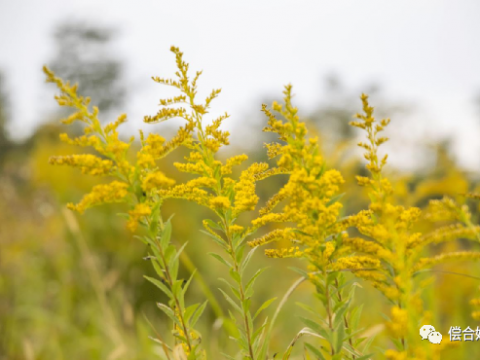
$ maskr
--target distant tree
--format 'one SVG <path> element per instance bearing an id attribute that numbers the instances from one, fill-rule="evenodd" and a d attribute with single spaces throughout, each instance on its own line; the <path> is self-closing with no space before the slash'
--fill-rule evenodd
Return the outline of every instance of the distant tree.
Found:
<path id="1" fill-rule="evenodd" d="M 57 47 L 57 54 L 49 65 L 56 74 L 65 79 L 79 84 L 79 93 L 92 97 L 92 103 L 99 107 L 101 111 L 108 111 L 121 104 L 124 100 L 126 91 L 122 81 L 123 64 L 114 54 L 111 44 L 116 34 L 114 29 L 107 27 L 95 25 L 89 25 L 82 22 L 68 22 L 58 26 L 54 34 Z"/>

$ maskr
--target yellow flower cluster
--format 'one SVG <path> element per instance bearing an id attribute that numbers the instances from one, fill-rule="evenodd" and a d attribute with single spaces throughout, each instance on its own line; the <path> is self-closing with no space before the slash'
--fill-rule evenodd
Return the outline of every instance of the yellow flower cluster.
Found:
<path id="1" fill-rule="evenodd" d="M 326 170 L 324 161 L 321 156 L 316 138 L 307 138 L 307 130 L 305 124 L 299 120 L 298 111 L 291 103 L 292 93 L 292 85 L 286 85 L 284 93 L 284 105 L 274 102 L 272 106 L 272 110 L 279 113 L 286 121 L 279 120 L 264 104 L 262 110 L 268 118 L 268 126 L 263 130 L 277 133 L 280 139 L 285 144 L 275 143 L 266 145 L 269 158 L 277 158 L 277 167 L 263 173 L 262 179 L 279 173 L 289 174 L 288 182 L 272 197 L 260 211 L 260 217 L 252 222 L 252 227 L 257 228 L 270 222 L 295 222 L 299 233 L 295 235 L 295 241 L 306 247 L 303 256 L 310 258 L 321 255 L 320 248 L 327 237 L 334 233 L 335 228 L 342 205 L 333 198 L 338 192 L 340 186 L 344 181 L 340 173 L 335 169 Z M 251 242 L 250 246 L 256 246 L 269 242 L 281 233 L 274 232 Z M 290 257 L 292 253 L 289 248 L 287 251 L 266 251 L 271 256 L 280 257 L 284 255 Z M 274 213 L 275 208 L 285 199 L 285 205 L 281 213 Z"/>
<path id="2" fill-rule="evenodd" d="M 49 162 L 50 164 L 59 165 L 66 165 L 79 168 L 83 174 L 96 175 L 110 175 L 113 170 L 113 162 L 109 160 L 105 160 L 98 157 L 94 155 L 88 154 L 84 154 L 80 155 L 58 156 L 50 157 Z"/>
<path id="3" fill-rule="evenodd" d="M 428 258 L 421 258 L 414 267 L 412 271 L 414 272 L 422 269 L 431 267 L 435 265 L 448 262 L 467 261 L 476 261 L 480 260 L 480 253 L 467 251 L 460 252 L 455 252 L 442 254 L 434 257 Z"/>
<path id="4" fill-rule="evenodd" d="M 128 185 L 122 182 L 116 181 L 111 182 L 111 183 L 103 185 L 98 185 L 94 186 L 91 192 L 83 197 L 81 201 L 77 205 L 72 204 L 68 204 L 69 209 L 77 211 L 83 213 L 87 208 L 98 205 L 106 203 L 110 203 L 119 202 L 123 201 L 128 194 Z"/>
<path id="5" fill-rule="evenodd" d="M 136 162 L 133 166 L 127 159 L 127 152 L 133 141 L 133 137 L 128 142 L 120 141 L 117 128 L 126 121 L 126 115 L 122 114 L 112 123 L 102 126 L 98 118 L 98 108 L 93 107 L 93 112 L 89 110 L 90 99 L 77 95 L 77 86 L 65 83 L 48 69 L 44 68 L 47 77 L 47 81 L 55 83 L 61 92 L 61 96 L 56 96 L 57 102 L 62 106 L 71 106 L 78 110 L 62 122 L 68 124 L 78 121 L 85 123 L 84 135 L 71 139 L 67 134 L 60 134 L 61 140 L 72 145 L 93 147 L 102 157 L 86 154 L 50 157 L 50 163 L 57 165 L 67 165 L 80 168 L 84 174 L 111 176 L 119 179 L 107 185 L 98 185 L 76 205 L 69 204 L 69 208 L 82 212 L 89 207 L 104 203 L 122 201 L 130 192 L 138 203 L 130 213 L 130 218 L 127 225 L 129 229 L 134 230 L 142 212 L 146 207 L 145 203 L 152 196 L 156 196 L 157 201 L 161 201 L 158 197 L 162 190 L 170 188 L 175 184 L 174 180 L 167 177 L 157 168 L 156 161 L 162 158 L 180 145 L 188 145 L 191 141 L 191 134 L 195 125 L 192 120 L 178 130 L 177 134 L 167 143 L 163 137 L 156 134 L 149 134 L 146 140 L 140 130 L 141 143 L 142 147 L 138 152 Z M 164 105 L 179 102 L 186 99 L 180 97 L 161 103 Z M 157 114 L 157 118 L 173 114 L 182 115 L 182 112 Z M 136 189 L 142 189 L 146 194 L 138 193 Z"/>

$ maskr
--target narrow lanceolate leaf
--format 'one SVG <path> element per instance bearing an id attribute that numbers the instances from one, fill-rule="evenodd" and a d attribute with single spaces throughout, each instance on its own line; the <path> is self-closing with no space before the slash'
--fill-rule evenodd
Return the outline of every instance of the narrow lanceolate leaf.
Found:
<path id="1" fill-rule="evenodd" d="M 208 236 L 224 249 L 227 250 L 228 248 L 227 244 L 225 242 L 220 236 L 211 234 L 208 231 L 202 230 L 199 231 Z"/>
<path id="2" fill-rule="evenodd" d="M 172 226 L 169 220 L 164 224 L 164 228 L 163 231 L 161 235 L 160 244 L 161 247 L 165 249 L 170 242 L 172 229 Z"/>
<path id="3" fill-rule="evenodd" d="M 231 306 L 241 314 L 243 313 L 242 310 L 238 304 L 227 294 L 221 289 L 219 289 L 222 293 L 227 301 L 228 302 L 229 302 Z"/>
<path id="4" fill-rule="evenodd" d="M 240 300 L 241 296 L 240 297 L 240 293 L 237 288 L 233 286 L 233 285 L 223 278 L 219 278 L 219 280 L 226 284 L 230 289 L 237 299 Z"/>
<path id="5" fill-rule="evenodd" d="M 164 272 L 161 268 L 157 259 L 153 258 L 151 262 L 155 270 L 159 277 L 163 278 L 164 276 Z"/>
<path id="6" fill-rule="evenodd" d="M 330 342 L 328 343 L 332 343 L 332 335 L 330 331 L 327 331 L 317 323 L 315 321 L 301 317 L 300 316 L 300 320 L 306 325 L 319 335 L 325 338 Z"/>
<path id="7" fill-rule="evenodd" d="M 255 314 L 253 318 L 254 321 L 258 315 L 264 310 L 268 308 L 277 298 L 278 297 L 274 297 L 264 302 L 258 309 Z"/>
<path id="8" fill-rule="evenodd" d="M 188 242 L 189 241 L 185 242 L 177 252 L 173 260 L 173 261 L 177 261 L 179 257 L 183 251 L 186 246 Z"/>
<path id="9" fill-rule="evenodd" d="M 336 353 L 340 353 L 343 346 L 344 339 L 345 335 L 345 329 L 343 325 L 343 324 L 337 329 L 336 336 L 335 351 Z"/>
<path id="10" fill-rule="evenodd" d="M 215 253 L 211 252 L 212 253 L 208 253 L 208 254 L 216 259 L 223 264 L 229 268 L 232 268 L 231 264 L 221 256 Z"/>
<path id="11" fill-rule="evenodd" d="M 182 292 L 183 290 L 183 297 L 184 297 L 194 276 L 196 274 L 196 270 L 195 268 L 192 272 L 192 273 L 189 279 L 185 284 L 183 287 Z"/>
<path id="12" fill-rule="evenodd" d="M 239 273 L 233 268 L 232 267 L 229 271 L 229 273 L 232 279 L 239 285 L 241 285 L 241 278 Z"/>
<path id="13" fill-rule="evenodd" d="M 339 194 L 333 197 L 328 201 L 326 205 L 327 207 L 335 203 L 336 202 L 338 202 L 345 194 L 346 193 L 342 193 L 340 194 Z"/>
<path id="14" fill-rule="evenodd" d="M 314 346 L 309 343 L 306 343 L 304 344 L 316 357 L 317 355 L 318 359 L 325 360 L 325 358 L 320 349 Z"/>
<path id="15" fill-rule="evenodd" d="M 192 305 L 186 308 L 184 314 L 184 321 L 188 324 L 191 317 L 195 312 L 200 304 L 198 303 L 193 305 Z"/>
<path id="16" fill-rule="evenodd" d="M 257 271 L 252 277 L 247 284 L 245 288 L 245 296 L 247 297 L 251 297 L 253 294 L 253 288 L 255 281 L 266 269 L 267 268 L 262 268 L 258 270 Z"/>
<path id="17" fill-rule="evenodd" d="M 360 319 L 364 304 L 360 304 L 360 305 L 356 307 L 351 311 L 350 320 L 350 327 L 354 329 L 357 329 L 360 321 Z"/>
<path id="18" fill-rule="evenodd" d="M 305 304 L 298 302 L 296 302 L 296 304 L 304 309 L 317 319 L 321 321 L 324 325 L 328 326 L 328 324 L 326 320 L 321 316 L 319 312 L 315 310 L 311 307 Z"/>
<path id="19" fill-rule="evenodd" d="M 223 229 L 216 223 L 212 220 L 211 219 L 207 219 L 205 220 L 204 220 L 210 228 L 220 231 L 223 231 Z"/>
<path id="20" fill-rule="evenodd" d="M 349 302 L 347 302 L 341 306 L 335 313 L 334 327 L 336 327 L 341 323 L 342 323 L 344 319 L 343 320 L 344 315 L 347 310 L 349 306 Z"/>
<path id="21" fill-rule="evenodd" d="M 308 274 L 305 270 L 295 267 L 290 267 L 288 268 L 298 273 L 304 277 L 306 279 L 310 278 L 309 277 Z"/>
<path id="22" fill-rule="evenodd" d="M 257 352 L 260 341 L 262 338 L 265 332 L 266 326 L 268 322 L 268 317 L 267 317 L 264 322 L 253 334 L 251 340 L 253 342 L 253 346 L 254 352 Z"/>
<path id="23" fill-rule="evenodd" d="M 182 326 L 180 322 L 176 317 L 172 309 L 165 305 L 166 304 L 157 303 L 157 306 L 178 326 L 180 327 Z"/>
<path id="24" fill-rule="evenodd" d="M 154 278 L 148 277 L 149 276 L 144 276 L 146 279 L 155 285 L 165 293 L 169 298 L 173 298 L 173 295 L 169 288 L 162 282 Z"/>
<path id="25" fill-rule="evenodd" d="M 244 274 L 243 273 L 247 267 L 251 259 L 254 254 L 257 247 L 255 247 L 250 250 L 244 260 L 241 266 L 240 274 Z"/>
<path id="26" fill-rule="evenodd" d="M 192 327 L 196 327 L 195 326 L 200 317 L 203 313 L 208 302 L 208 300 L 198 307 L 192 316 L 190 323 L 191 328 Z"/>
<path id="27" fill-rule="evenodd" d="M 323 337 L 311 331 L 312 330 L 308 328 L 304 328 L 298 332 L 289 345 L 282 359 L 284 360 L 288 360 L 289 359 L 294 346 L 295 346 L 296 342 L 303 336 L 311 336 L 321 338 L 323 339 Z"/>

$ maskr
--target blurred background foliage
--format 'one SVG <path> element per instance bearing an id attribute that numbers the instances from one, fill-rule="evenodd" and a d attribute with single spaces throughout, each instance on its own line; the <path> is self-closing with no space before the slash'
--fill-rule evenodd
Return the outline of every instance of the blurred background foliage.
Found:
<path id="1" fill-rule="evenodd" d="M 153 273 L 151 265 L 143 259 L 146 248 L 126 231 L 124 220 L 116 214 L 125 210 L 117 205 L 91 209 L 82 218 L 66 210 L 65 203 L 76 201 L 96 183 L 95 179 L 79 175 L 78 170 L 49 166 L 49 156 L 73 153 L 75 149 L 60 142 L 58 136 L 64 130 L 58 120 L 65 115 L 60 112 L 47 116 L 31 137 L 20 143 L 11 140 L 7 131 L 9 116 L 8 87 L 4 73 L 0 78 L 0 360 L 35 359 L 149 359 L 159 352 L 157 344 L 150 339 L 156 333 L 169 334 L 167 322 L 154 305 L 164 295 L 142 277 Z M 102 115 L 118 112 L 127 97 L 128 84 L 123 80 L 123 65 L 110 46 L 117 33 L 112 28 L 86 26 L 82 23 L 61 24 L 54 35 L 57 46 L 56 56 L 45 60 L 60 77 L 80 84 L 79 92 L 92 97 L 92 103 L 99 105 Z M 359 91 L 349 89 L 337 76 L 325 79 L 325 96 L 319 101 L 317 109 L 307 116 L 310 130 L 320 136 L 328 163 L 341 171 L 345 179 L 345 215 L 367 207 L 368 199 L 354 180 L 354 176 L 365 174 L 364 165 L 355 148 L 356 135 L 347 124 L 360 108 Z M 459 168 L 450 155 L 449 139 L 429 145 L 436 161 L 426 164 L 413 173 L 391 169 L 399 204 L 424 207 L 429 200 L 447 195 L 454 197 L 474 188 L 478 181 L 478 175 Z M 443 332 L 444 340 L 451 325 L 476 328 L 468 300 L 478 295 L 480 280 L 444 273 L 448 271 L 479 275 L 478 265 L 462 264 L 437 268 L 442 271 L 425 280 L 427 309 L 431 311 L 434 325 Z M 199 232 L 206 209 L 170 200 L 165 207 L 167 214 L 173 214 L 173 236 L 179 244 L 189 241 L 186 252 L 218 300 L 221 312 L 226 310 L 225 304 L 217 291 L 221 266 L 206 255 L 216 247 Z M 270 268 L 259 280 L 256 293 L 258 304 L 273 296 L 281 297 L 298 277 L 284 262 L 266 258 L 259 251 L 256 255 L 256 263 Z M 297 290 L 280 315 L 272 346 L 282 352 L 301 327 L 297 316 L 303 312 L 294 302 L 301 300 L 316 305 L 307 283 Z M 358 305 L 367 302 L 362 320 L 368 337 L 383 333 L 381 310 L 388 305 L 366 284 L 358 293 Z M 219 349 L 233 349 L 231 342 L 222 331 L 213 307 L 208 306 L 202 321 L 205 347 L 214 360 L 220 358 Z M 383 100 L 381 87 L 366 84 L 364 91 L 376 95 L 375 105 L 380 114 L 399 120 L 409 107 Z M 270 135 L 260 132 L 266 120 L 256 115 L 246 121 L 250 125 L 245 135 L 255 144 L 271 141 Z M 463 358 L 480 356 L 479 344 L 460 343 L 456 349 L 446 349 L 445 358 Z M 258 185 L 258 193 L 264 202 L 285 180 L 276 177 Z M 176 171 L 172 163 L 185 155 L 178 150 L 162 165 L 167 173 L 181 181 L 185 175 Z M 197 281 L 188 293 L 191 302 L 199 302 L 205 297 Z M 255 145 L 248 155 L 252 161 L 266 160 L 265 150 Z M 435 253 L 440 246 L 463 249 L 470 245 L 460 240 L 453 243 L 433 246 L 426 250 Z M 385 346 L 386 337 L 378 336 L 375 344 Z M 478 221 L 479 209 L 472 205 L 474 220 Z M 183 267 L 183 277 L 189 277 L 187 267 Z M 228 152 L 237 152 L 233 143 Z M 299 266 L 292 260 L 289 265 Z M 267 95 L 263 102 L 270 102 Z"/>

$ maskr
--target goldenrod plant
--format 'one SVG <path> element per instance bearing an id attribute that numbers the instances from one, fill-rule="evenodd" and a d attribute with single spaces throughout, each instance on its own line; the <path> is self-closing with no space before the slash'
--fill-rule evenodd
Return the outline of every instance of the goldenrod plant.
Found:
<path id="1" fill-rule="evenodd" d="M 274 102 L 270 111 L 265 104 L 262 109 L 268 119 L 268 126 L 263 130 L 277 133 L 281 142 L 266 144 L 269 159 L 277 158 L 276 166 L 263 175 L 288 174 L 288 181 L 266 204 L 260 211 L 260 216 L 251 223 L 253 229 L 269 223 L 287 223 L 286 227 L 278 228 L 248 243 L 254 247 L 275 242 L 291 242 L 292 246 L 285 248 L 264 250 L 267 256 L 273 258 L 305 258 L 308 262 L 308 272 L 302 269 L 295 269 L 315 286 L 316 292 L 315 296 L 320 300 L 326 312 L 323 314 L 304 304 L 298 304 L 308 312 L 310 316 L 301 318 L 305 325 L 285 351 L 283 358 L 288 359 L 299 337 L 307 335 L 321 339 L 325 342 L 317 341 L 317 345 L 305 344 L 308 350 L 317 358 L 346 359 L 369 358 L 356 349 L 364 339 L 354 340 L 357 331 L 360 308 L 353 309 L 353 295 L 356 284 L 347 280 L 343 271 L 353 271 L 357 268 L 377 266 L 379 261 L 365 257 L 344 257 L 350 253 L 348 246 L 342 246 L 344 238 L 348 237 L 346 231 L 353 219 L 347 221 L 340 216 L 342 208 L 340 187 L 344 181 L 340 173 L 335 169 L 328 169 L 320 150 L 317 137 L 308 137 L 305 123 L 300 120 L 297 108 L 292 105 L 292 85 L 286 85 L 284 93 L 284 105 Z M 369 350 L 367 345 L 363 350 Z"/>
<path id="2" fill-rule="evenodd" d="M 162 219 L 161 208 L 163 200 L 161 190 L 173 186 L 175 181 L 164 175 L 156 165 L 156 161 L 162 158 L 179 146 L 190 141 L 193 128 L 191 122 L 179 129 L 177 135 L 167 142 L 158 134 L 151 134 L 145 139 L 141 132 L 141 147 L 137 154 L 135 163 L 131 164 L 127 158 L 127 153 L 133 141 L 125 142 L 119 139 L 117 129 L 119 125 L 126 121 L 126 114 L 121 114 L 115 122 L 102 126 L 98 118 L 98 108 L 89 109 L 90 99 L 77 95 L 77 86 L 65 83 L 46 67 L 44 67 L 48 82 L 54 82 L 62 94 L 55 97 L 59 105 L 73 107 L 77 111 L 62 122 L 69 125 L 76 121 L 84 123 L 84 135 L 72 139 L 66 134 L 60 134 L 61 140 L 70 144 L 85 147 L 92 147 L 100 155 L 86 154 L 50 157 L 50 164 L 78 167 L 84 174 L 107 177 L 117 179 L 108 183 L 96 185 L 78 204 L 67 204 L 70 209 L 82 213 L 88 208 L 106 203 L 127 202 L 131 209 L 125 216 L 128 220 L 127 227 L 134 232 L 140 224 L 147 231 L 138 237 L 148 246 L 149 252 L 146 259 L 151 262 L 159 278 L 145 277 L 169 297 L 168 304 L 158 303 L 158 307 L 172 320 L 175 344 L 169 345 L 159 336 L 155 340 L 160 342 L 167 358 L 171 358 L 172 354 L 182 352 L 190 359 L 204 358 L 204 351 L 200 348 L 201 336 L 194 328 L 207 303 L 185 306 L 185 295 L 194 274 L 186 281 L 178 278 L 179 258 L 186 244 L 178 249 L 172 242 L 172 229 L 170 220 Z M 177 344 L 181 344 L 181 349 L 177 349 Z"/>
<path id="3" fill-rule="evenodd" d="M 255 325 L 257 318 L 262 310 L 266 309 L 273 299 L 269 300 L 263 304 L 252 315 L 251 306 L 254 282 L 264 269 L 258 269 L 250 279 L 245 279 L 245 271 L 253 255 L 253 250 L 245 254 L 245 240 L 253 231 L 237 224 L 237 218 L 243 213 L 254 209 L 258 201 L 258 197 L 255 192 L 255 183 L 267 168 L 267 164 L 255 163 L 242 172 L 238 180 L 231 178 L 232 167 L 240 165 L 249 158 L 244 154 L 233 156 L 223 162 L 218 159 L 216 153 L 221 147 L 229 144 L 229 133 L 220 129 L 222 122 L 230 116 L 226 113 L 212 121 L 210 125 L 205 125 L 204 117 L 208 112 L 211 102 L 220 94 L 220 90 L 213 90 L 203 103 L 197 100 L 197 81 L 202 72 L 197 72 L 191 82 L 188 76 L 189 65 L 183 60 L 183 54 L 178 48 L 172 47 L 171 51 L 175 54 L 178 71 L 176 80 L 153 78 L 157 82 L 180 89 L 181 94 L 170 101 L 161 101 L 162 109 L 154 116 L 144 118 L 149 123 L 162 121 L 174 116 L 178 116 L 186 120 L 189 127 L 193 129 L 194 140 L 183 143 L 190 151 L 183 164 L 178 162 L 174 164 L 178 170 L 196 175 L 193 179 L 183 184 L 160 190 L 161 197 L 183 199 L 199 204 L 213 211 L 217 219 L 207 219 L 203 220 L 204 233 L 219 245 L 223 253 L 210 253 L 210 255 L 228 268 L 230 279 L 221 278 L 230 293 L 219 289 L 231 307 L 230 315 L 233 321 L 237 323 L 237 314 L 240 319 L 238 325 L 232 335 L 239 346 L 242 358 L 258 359 L 264 345 L 262 341 L 267 319 L 258 326 Z M 182 102 L 189 106 L 191 113 L 182 108 L 175 108 L 168 106 L 177 102 Z"/>
<path id="4" fill-rule="evenodd" d="M 392 203 L 393 188 L 389 180 L 383 173 L 383 169 L 387 162 L 387 154 L 380 159 L 378 152 L 378 147 L 389 139 L 379 135 L 391 121 L 387 118 L 377 122 L 373 115 L 374 108 L 369 105 L 368 96 L 363 93 L 362 100 L 364 113 L 355 115 L 360 121 L 351 122 L 351 125 L 365 131 L 367 135 L 367 142 L 359 142 L 359 146 L 366 150 L 364 156 L 368 163 L 366 167 L 370 173 L 369 177 L 357 176 L 358 184 L 367 188 L 370 201 L 369 210 L 363 213 L 364 218 L 356 226 L 359 232 L 369 238 L 354 238 L 347 241 L 354 251 L 367 254 L 381 264 L 376 271 L 362 271 L 355 274 L 373 284 L 391 303 L 390 317 L 386 324 L 396 348 L 385 351 L 386 357 L 390 359 L 421 359 L 438 358 L 438 351 L 434 351 L 429 343 L 422 343 L 417 333 L 422 323 L 430 321 L 423 307 L 422 288 L 415 280 L 415 276 L 437 264 L 452 260 L 480 260 L 480 252 L 458 252 L 422 257 L 421 248 L 433 242 L 452 240 L 464 237 L 472 237 L 479 230 L 472 227 L 451 227 L 439 229 L 432 233 L 424 234 L 415 230 L 415 225 L 421 219 L 422 211 L 416 207 L 407 208 Z M 445 202 L 434 201 L 431 205 L 437 207 L 432 213 L 434 217 L 443 217 Z M 459 219 L 468 220 L 468 215 L 464 207 L 458 214 Z"/>
<path id="5" fill-rule="evenodd" d="M 435 320 L 424 300 L 432 294 L 429 284 L 438 264 L 450 261 L 465 263 L 480 259 L 480 254 L 471 248 L 458 250 L 432 248 L 431 244 L 454 243 L 458 239 L 480 240 L 480 227 L 461 196 L 452 197 L 460 180 L 465 198 L 479 198 L 466 190 L 468 180 L 456 169 L 448 183 L 421 181 L 415 193 L 385 174 L 386 156 L 380 158 L 379 147 L 389 139 L 380 136 L 389 123 L 389 119 L 375 120 L 367 95 L 362 95 L 363 111 L 351 125 L 365 131 L 367 140 L 358 144 L 365 152 L 367 176 L 357 176 L 356 180 L 365 191 L 353 187 L 355 162 L 346 167 L 325 155 L 313 127 L 307 126 L 292 103 L 292 85 L 285 86 L 283 103 L 273 102 L 272 107 L 262 106 L 267 122 L 266 132 L 273 132 L 279 140 L 266 144 L 268 160 L 248 163 L 248 156 L 239 152 L 223 160 L 220 149 L 229 145 L 229 133 L 221 128 L 228 114 L 210 118 L 211 104 L 221 91 L 213 90 L 203 101 L 198 98 L 199 71 L 191 76 L 189 66 L 178 48 L 172 46 L 177 68 L 174 79 L 153 77 L 155 82 L 172 87 L 179 92 L 174 97 L 160 100 L 160 111 L 144 118 L 144 123 L 153 124 L 180 117 L 184 123 L 169 141 L 153 131 L 147 135 L 140 131 L 139 141 L 121 139 L 117 128 L 128 119 L 124 113 L 115 121 L 102 126 L 98 108 L 90 105 L 90 99 L 77 94 L 77 86 L 63 81 L 45 66 L 47 81 L 55 84 L 60 92 L 56 99 L 59 105 L 74 108 L 74 113 L 64 120 L 63 124 L 83 123 L 83 134 L 78 136 L 59 135 L 64 143 L 89 149 L 83 153 L 50 157 L 50 164 L 78 168 L 83 174 L 102 179 L 77 204 L 69 203 L 67 208 L 80 213 L 103 204 L 118 203 L 126 222 L 126 228 L 145 244 L 145 261 L 151 263 L 155 276 L 138 277 L 166 300 L 156 303 L 171 333 L 157 332 L 158 322 L 141 318 L 151 328 L 148 342 L 155 346 L 152 356 L 168 360 L 235 359 L 249 360 L 296 359 L 438 359 L 449 343 L 445 333 L 442 345 L 432 344 L 419 336 L 420 327 Z M 266 287 L 254 294 L 254 285 L 269 275 L 264 266 L 269 260 L 283 276 L 291 276 L 286 264 L 303 261 L 304 265 L 291 268 L 301 275 L 284 293 Z M 115 328 L 115 313 L 109 311 L 107 328 L 115 342 L 112 359 L 128 355 L 123 340 L 128 332 Z M 100 269 L 91 270 L 103 309 L 107 308 L 108 300 Z M 173 225 L 179 216 L 190 224 L 201 218 L 203 228 L 187 232 Z M 387 314 L 383 326 L 361 314 L 377 314 L 380 310 Z M 189 207 L 186 212 L 169 218 L 172 202 L 178 207 Z M 196 272 L 187 254 L 193 245 L 198 266 L 202 271 Z M 218 266 L 227 274 L 218 279 L 209 279 Z M 220 344 L 218 331 L 233 340 L 230 345 Z M 227 317 L 216 301 L 216 296 L 225 298 Z M 433 195 L 437 196 L 424 211 L 420 203 Z M 259 246 L 268 246 L 263 257 L 254 255 Z M 273 196 L 269 198 L 259 190 L 266 184 Z M 443 189 L 448 196 L 441 200 L 437 197 Z M 474 298 L 471 305 L 480 306 L 480 300 Z M 217 280 L 222 288 L 212 292 Z M 302 301 L 292 301 L 300 292 Z M 206 208 L 211 217 L 199 211 Z M 372 296 L 372 301 L 357 301 Z M 370 294 L 371 286 L 379 290 Z M 146 330 L 138 330 L 139 338 Z M 479 311 L 472 316 L 479 320 Z M 75 223 L 69 213 L 69 223 Z M 203 241 L 205 236 L 214 242 Z M 205 311 L 209 314 L 200 320 Z"/>

